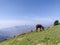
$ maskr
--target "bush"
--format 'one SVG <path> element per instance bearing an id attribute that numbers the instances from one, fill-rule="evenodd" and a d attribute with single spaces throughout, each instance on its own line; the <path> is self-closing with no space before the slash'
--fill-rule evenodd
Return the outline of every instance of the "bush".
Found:
<path id="1" fill-rule="evenodd" d="M 55 20 L 54 25 L 54 26 L 59 25 L 59 21 L 57 20 Z"/>

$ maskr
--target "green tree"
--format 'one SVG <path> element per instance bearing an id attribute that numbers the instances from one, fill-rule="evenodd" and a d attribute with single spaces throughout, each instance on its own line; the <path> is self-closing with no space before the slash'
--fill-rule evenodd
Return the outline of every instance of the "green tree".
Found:
<path id="1" fill-rule="evenodd" d="M 54 21 L 54 26 L 59 25 L 59 21 L 57 20 Z"/>

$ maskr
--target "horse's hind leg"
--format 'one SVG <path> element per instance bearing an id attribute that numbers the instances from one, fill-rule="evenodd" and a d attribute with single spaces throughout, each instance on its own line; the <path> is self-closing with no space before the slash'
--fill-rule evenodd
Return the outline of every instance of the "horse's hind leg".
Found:
<path id="1" fill-rule="evenodd" d="M 41 27 L 40 30 L 41 32 Z"/>
<path id="2" fill-rule="evenodd" d="M 42 30 L 44 30 L 44 27 L 42 27 Z"/>

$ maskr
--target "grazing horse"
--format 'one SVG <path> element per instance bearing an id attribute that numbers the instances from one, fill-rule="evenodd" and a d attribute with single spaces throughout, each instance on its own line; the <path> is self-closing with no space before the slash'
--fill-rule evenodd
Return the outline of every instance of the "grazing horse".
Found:
<path id="1" fill-rule="evenodd" d="M 37 32 L 39 27 L 41 32 L 41 30 L 44 30 L 44 28 L 41 24 L 37 24 L 36 26 L 36 30 Z"/>

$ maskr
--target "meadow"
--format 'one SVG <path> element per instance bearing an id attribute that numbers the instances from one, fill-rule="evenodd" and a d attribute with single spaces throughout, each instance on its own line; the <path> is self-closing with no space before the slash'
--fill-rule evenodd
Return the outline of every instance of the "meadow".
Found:
<path id="1" fill-rule="evenodd" d="M 6 40 L 2 42 L 0 42 L 0 45 L 60 45 L 60 25 L 56 25 L 58 26 L 55 26 L 47 28 L 43 31 L 39 31 L 37 32 L 35 31 L 24 34 L 18 36 L 10 39 L 8 40 Z"/>

